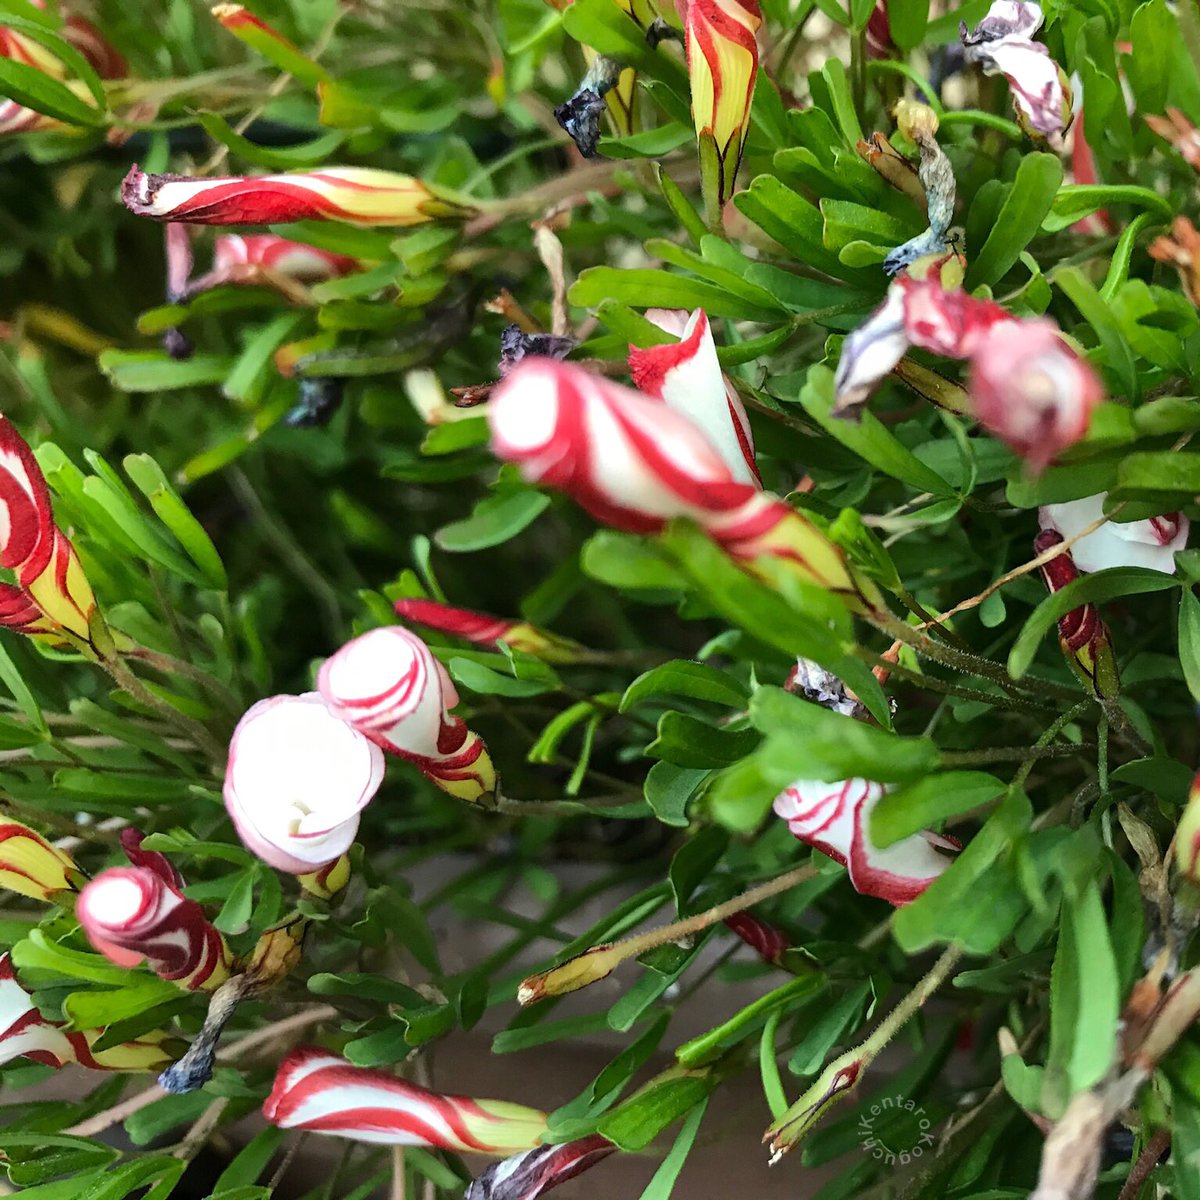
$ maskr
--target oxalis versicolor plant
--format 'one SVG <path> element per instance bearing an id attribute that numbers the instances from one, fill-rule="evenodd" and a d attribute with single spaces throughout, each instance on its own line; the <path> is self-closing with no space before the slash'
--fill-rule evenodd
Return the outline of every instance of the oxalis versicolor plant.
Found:
<path id="1" fill-rule="evenodd" d="M 1200 478 L 1200 233 L 1200 12 L 1194 0 L 931 4 L 926 0 L 478 0 L 426 4 L 269 0 L 256 7 L 0 0 L 0 365 L 0 886 L 0 1156 L 27 1200 L 423 1196 L 532 1200 L 576 1175 L 610 1195 L 614 1159 L 648 1156 L 648 1200 L 715 1194 L 687 1161 L 722 1139 L 718 1094 L 755 1077 L 765 1145 L 724 1143 L 740 1163 L 769 1157 L 797 1196 L 1200 1198 L 1200 797 L 1189 802 L 1200 694 L 1200 554 L 1186 545 Z M 502 1090 L 437 1064 L 440 1043 L 488 1045 L 509 1064 Z M 527 1055 L 557 1043 L 575 1096 L 559 1106 Z M 596 1075 L 569 1051 L 603 1033 L 609 1061 Z M 701 1034 L 680 1034 L 681 1012 L 703 1013 Z"/>

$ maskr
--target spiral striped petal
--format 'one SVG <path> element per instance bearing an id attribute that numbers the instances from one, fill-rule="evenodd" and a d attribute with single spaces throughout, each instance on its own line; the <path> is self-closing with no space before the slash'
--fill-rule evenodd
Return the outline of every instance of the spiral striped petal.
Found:
<path id="1" fill-rule="evenodd" d="M 10 819 L 0 821 L 0 886 L 30 898 L 47 901 L 54 899 L 56 893 L 72 888 L 71 877 L 79 872 L 71 856 L 58 849 L 33 829 L 19 822 Z"/>
<path id="2" fill-rule="evenodd" d="M 1069 610 L 1058 622 L 1060 647 L 1070 667 L 1088 690 L 1100 700 L 1113 700 L 1119 695 L 1119 678 L 1109 631 L 1094 602 Z M 1059 591 L 1079 578 L 1081 573 L 1070 552 L 1063 552 L 1041 565 L 1040 570 L 1043 581 L 1050 593 Z M 1042 530 L 1034 542 L 1034 551 L 1038 556 L 1064 541 L 1064 537 L 1054 527 Z"/>
<path id="3" fill-rule="evenodd" d="M 645 314 L 649 321 L 680 338 L 677 343 L 643 348 L 630 347 L 628 359 L 631 378 L 640 391 L 691 417 L 705 432 L 739 482 L 762 485 L 755 459 L 753 439 L 746 411 L 731 381 L 722 373 L 708 318 L 703 309 L 695 309 L 690 315 L 676 310 L 652 309 Z"/>
<path id="4" fill-rule="evenodd" d="M 278 695 L 258 702 L 242 716 L 231 739 L 223 794 L 228 811 L 243 842 L 252 852 L 276 869 L 305 876 L 339 860 L 354 841 L 361 812 L 377 792 L 385 771 L 381 749 L 329 711 L 316 692 L 298 696 Z"/>
<path id="5" fill-rule="evenodd" d="M 340 1056 L 310 1045 L 295 1048 L 280 1066 L 272 1091 L 262 1108 L 266 1120 L 281 1128 L 318 1132 L 374 1144 L 435 1147 L 455 1151 L 505 1155 L 535 1147 L 546 1129 L 546 1113 L 514 1103 L 440 1094 L 399 1079 L 383 1071 L 356 1067 Z"/>
<path id="6" fill-rule="evenodd" d="M 484 742 L 450 711 L 460 700 L 447 671 L 420 638 L 401 626 L 390 626 L 368 632 L 346 644 L 323 664 L 317 677 L 320 693 L 331 713 L 387 751 L 409 760 L 439 788 L 469 802 L 487 802 L 496 790 L 496 774 Z"/>
<path id="7" fill-rule="evenodd" d="M 757 32 L 762 22 L 757 0 L 689 0 L 685 22 L 686 45 L 693 118 L 698 137 L 703 189 L 710 220 L 717 218 L 724 203 L 732 195 L 750 121 L 750 112 L 758 66 Z"/>
<path id="8" fill-rule="evenodd" d="M 161 1035 L 144 1035 L 142 1039 L 97 1051 L 93 1046 L 104 1030 L 67 1031 L 60 1023 L 43 1016 L 17 979 L 10 954 L 5 952 L 0 958 L 0 1065 L 20 1058 L 57 1068 L 73 1062 L 90 1069 L 131 1071 L 159 1069 L 170 1057 L 160 1045 Z"/>
<path id="9" fill-rule="evenodd" d="M 777 497 L 737 479 L 704 432 L 686 416 L 659 402 L 567 363 L 535 358 L 521 362 L 494 392 L 487 409 L 496 456 L 517 463 L 525 480 L 560 489 L 601 522 L 634 533 L 656 533 L 672 518 L 689 517 L 728 553 L 751 569 L 756 559 L 767 557 L 789 565 L 802 579 L 844 596 L 854 608 L 871 603 L 872 589 L 851 575 L 841 553 L 811 521 Z"/>
<path id="10" fill-rule="evenodd" d="M 128 829 L 122 839 L 133 866 L 102 871 L 82 891 L 75 911 L 94 948 L 119 965 L 133 967 L 145 959 L 153 972 L 187 990 L 215 990 L 228 976 L 230 954 L 220 933 L 210 924 L 199 905 L 182 895 L 180 877 L 163 855 L 140 851 L 141 834 Z"/>
<path id="11" fill-rule="evenodd" d="M 496 649 L 501 642 L 517 651 L 529 654 L 551 663 L 568 663 L 576 661 L 584 648 L 572 640 L 560 637 L 528 622 L 495 617 L 489 614 L 452 606 L 421 598 L 405 598 L 396 601 L 394 607 L 397 614 L 407 621 L 456 636 L 486 649 Z"/>
<path id="12" fill-rule="evenodd" d="M 774 812 L 785 821 L 794 836 L 846 867 L 853 887 L 862 894 L 880 897 L 897 906 L 912 901 L 950 865 L 951 859 L 934 848 L 954 849 L 954 843 L 929 833 L 914 834 L 886 847 L 878 847 L 869 834 L 869 816 L 887 790 L 881 783 L 855 778 L 833 783 L 805 780 L 796 781 L 774 800 Z"/>
<path id="13" fill-rule="evenodd" d="M 195 178 L 166 174 L 147 174 L 134 165 L 122 182 L 122 201 L 133 214 L 156 220 L 208 225 L 289 223 L 304 220 L 329 220 L 361 225 L 410 226 L 438 219 L 466 219 L 476 210 L 447 193 L 406 175 L 367 168 L 328 168 L 315 172 L 244 177 Z"/>
<path id="14" fill-rule="evenodd" d="M 0 599 L 5 624 L 29 633 L 68 632 L 83 642 L 90 641 L 96 601 L 71 542 L 55 523 L 46 481 L 29 446 L 8 419 L 0 417 L 0 564 L 16 573 L 16 589 L 9 585 Z M 34 618 L 34 608 L 41 614 L 41 619 Z"/>

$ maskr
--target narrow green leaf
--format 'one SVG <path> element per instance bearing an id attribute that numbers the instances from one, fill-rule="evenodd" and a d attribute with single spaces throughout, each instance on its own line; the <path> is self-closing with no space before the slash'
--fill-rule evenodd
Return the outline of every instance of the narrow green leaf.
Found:
<path id="1" fill-rule="evenodd" d="M 1027 154 L 1022 158 L 1014 180 L 982 247 L 970 258 L 965 285 L 970 289 L 999 282 L 1038 233 L 1043 220 L 1050 211 L 1063 177 L 1063 170 L 1058 156 L 1050 153 L 1035 152 Z"/>

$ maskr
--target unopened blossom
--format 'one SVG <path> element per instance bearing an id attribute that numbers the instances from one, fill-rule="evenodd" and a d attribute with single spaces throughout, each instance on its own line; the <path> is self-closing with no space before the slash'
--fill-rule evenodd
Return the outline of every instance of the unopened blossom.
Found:
<path id="1" fill-rule="evenodd" d="M 1095 603 L 1089 603 L 1071 610 L 1057 621 L 1060 647 L 1071 669 L 1088 690 L 1100 700 L 1114 700 L 1119 693 L 1119 679 L 1109 631 Z M 1058 592 L 1079 578 L 1081 573 L 1069 551 L 1064 551 L 1041 565 L 1041 576 L 1049 592 Z M 1034 552 L 1039 556 L 1065 540 L 1056 529 L 1044 529 L 1034 541 Z"/>
<path id="2" fill-rule="evenodd" d="M 248 235 L 222 234 L 214 238 L 211 270 L 188 281 L 182 293 L 185 298 L 223 284 L 272 286 L 290 296 L 297 295 L 293 283 L 312 283 L 340 277 L 355 271 L 360 265 L 357 259 L 271 234 Z"/>
<path id="3" fill-rule="evenodd" d="M 951 864 L 952 858 L 939 850 L 956 851 L 956 844 L 931 832 L 916 833 L 886 847 L 879 847 L 870 835 L 870 815 L 888 789 L 883 784 L 859 778 L 830 783 L 813 780 L 797 780 L 775 798 L 774 813 L 787 822 L 791 834 L 846 867 L 853 887 L 862 894 L 879 897 L 895 905 L 907 904 L 921 894 Z"/>
<path id="4" fill-rule="evenodd" d="M 122 833 L 122 844 L 131 865 L 102 871 L 82 889 L 75 912 L 93 947 L 118 965 L 132 967 L 145 961 L 155 973 L 187 990 L 213 990 L 228 977 L 231 956 L 222 936 L 208 920 L 198 904 L 182 895 L 183 880 L 164 855 L 141 850 L 142 833 L 129 828 Z"/>
<path id="5" fill-rule="evenodd" d="M 1093 368 L 1067 344 L 1053 323 L 1044 318 L 1018 319 L 994 301 L 972 297 L 961 289 L 961 268 L 952 254 L 920 259 L 891 283 L 883 303 L 867 321 L 845 339 L 835 378 L 837 414 L 851 417 L 865 403 L 878 383 L 898 364 L 910 345 L 972 364 L 969 386 L 972 412 L 982 425 L 1024 458 L 1031 469 L 1038 472 L 1086 434 L 1093 410 L 1103 397 L 1103 387 Z"/>
<path id="6" fill-rule="evenodd" d="M 513 650 L 532 655 L 550 663 L 568 663 L 577 661 L 584 648 L 574 641 L 552 633 L 528 622 L 503 618 L 422 598 L 402 598 L 394 603 L 395 612 L 404 620 L 459 637 L 483 648 L 495 651 L 502 642 Z"/>
<path id="7" fill-rule="evenodd" d="M 1200 773 L 1193 780 L 1185 808 L 1179 821 L 1173 842 L 1175 863 L 1178 871 L 1194 885 L 1200 885 Z"/>
<path id="8" fill-rule="evenodd" d="M 757 33 L 762 21 L 757 0 L 689 0 L 684 17 L 686 46 L 693 119 L 698 138 L 702 188 L 710 223 L 714 223 L 733 191 L 750 123 L 750 114 L 758 67 Z"/>
<path id="9" fill-rule="evenodd" d="M 135 164 L 124 178 L 121 190 L 122 201 L 133 214 L 161 221 L 176 221 L 205 225 L 290 223 L 303 220 L 338 221 L 352 224 L 406 227 L 440 219 L 466 219 L 475 209 L 451 194 L 407 175 L 368 168 L 327 168 L 314 172 L 234 177 L 193 177 L 169 174 L 146 174 Z"/>
<path id="10" fill-rule="evenodd" d="M 329 1134 L 371 1144 L 434 1147 L 453 1151 L 505 1155 L 536 1147 L 546 1130 L 545 1112 L 513 1103 L 437 1093 L 398 1078 L 385 1071 L 354 1066 L 344 1058 L 314 1046 L 302 1046 L 291 1051 L 280 1066 L 272 1090 L 262 1108 L 265 1120 L 281 1128 Z"/>
<path id="11" fill-rule="evenodd" d="M 593 1134 L 580 1139 L 555 1145 L 541 1145 L 493 1164 L 471 1182 L 463 1196 L 463 1200 L 535 1200 L 561 1184 L 579 1175 L 615 1151 L 617 1147 L 603 1135 Z"/>
<path id="12" fill-rule="evenodd" d="M 1186 547 L 1190 528 L 1190 519 L 1178 511 L 1151 518 L 1129 522 L 1108 521 L 1071 544 L 1070 556 L 1077 568 L 1085 573 L 1123 566 L 1146 568 L 1173 575 L 1176 571 L 1175 554 Z M 1074 538 L 1083 531 L 1103 519 L 1106 493 L 1077 500 L 1044 506 L 1039 509 L 1039 525 L 1042 530 L 1053 530 L 1065 540 Z"/>
<path id="13" fill-rule="evenodd" d="M 1172 225 L 1170 234 L 1157 237 L 1148 248 L 1151 257 L 1160 262 L 1174 266 L 1177 270 L 1184 293 L 1194 306 L 1200 307 L 1200 233 L 1188 218 L 1181 215 L 1176 218 Z"/>
<path id="14" fill-rule="evenodd" d="M 520 365 L 495 390 L 487 408 L 494 453 L 518 465 L 524 479 L 563 491 L 598 520 L 613 527 L 635 533 L 656 533 L 676 517 L 690 517 L 724 550 L 752 570 L 757 559 L 771 559 L 795 571 L 800 578 L 843 596 L 853 608 L 872 604 L 871 586 L 851 573 L 840 550 L 807 518 L 778 497 L 759 490 L 754 484 L 738 481 L 711 441 L 693 420 L 660 402 L 569 364 L 533 358 Z"/>
<path id="15" fill-rule="evenodd" d="M 236 3 L 219 3 L 211 9 L 212 15 L 225 29 L 267 59 L 296 78 L 311 85 L 318 85 L 330 79 L 328 72 L 263 19 Z"/>
<path id="16" fill-rule="evenodd" d="M 0 565 L 14 572 L 16 584 L 0 584 L 0 623 L 24 633 L 79 647 L 91 645 L 95 626 L 101 623 L 93 593 L 71 542 L 55 522 L 48 486 L 28 444 L 6 418 L 0 416 Z"/>
<path id="17" fill-rule="evenodd" d="M 57 32 L 67 42 L 80 52 L 102 79 L 119 78 L 126 73 L 125 61 L 92 24 L 81 16 L 70 14 Z M 69 68 L 53 51 L 13 26 L 0 26 L 0 58 L 6 58 L 21 67 L 30 68 L 57 82 L 68 82 Z M 51 130 L 64 130 L 72 127 L 58 119 L 31 109 L 12 99 L 0 96 L 0 135 Z M 95 104 L 90 91 L 81 87 L 77 94 L 85 103 Z M 45 8 L 44 0 L 34 0 L 36 8 Z"/>
<path id="18" fill-rule="evenodd" d="M 57 894 L 73 887 L 73 878 L 78 878 L 78 869 L 70 856 L 57 848 L 35 830 L 20 822 L 10 819 L 0 819 L 0 887 L 37 900 L 53 901 Z"/>
<path id="19" fill-rule="evenodd" d="M 721 370 L 707 313 L 697 307 L 690 315 L 683 310 L 649 309 L 645 315 L 652 324 L 679 338 L 678 342 L 641 348 L 630 347 L 628 357 L 630 375 L 636 387 L 644 394 L 664 401 L 668 406 L 690 417 L 704 432 L 721 455 L 736 480 L 761 486 L 761 480 L 755 460 L 753 438 L 747 414 L 735 387 Z"/>
<path id="20" fill-rule="evenodd" d="M 317 677 L 320 694 L 331 713 L 384 749 L 410 761 L 438 787 L 454 796 L 475 803 L 488 803 L 496 791 L 496 773 L 484 741 L 468 728 L 464 720 L 450 712 L 459 702 L 458 693 L 446 669 L 417 635 L 399 626 L 387 626 L 354 638 L 324 662 Z"/>
<path id="21" fill-rule="evenodd" d="M 876 0 L 865 30 L 865 40 L 868 59 L 882 59 L 894 56 L 896 48 L 892 38 L 887 0 Z"/>
<path id="22" fill-rule="evenodd" d="M 102 1051 L 94 1050 L 94 1044 L 105 1031 L 101 1029 L 67 1030 L 63 1024 L 43 1016 L 16 977 L 11 955 L 6 952 L 0 956 L 0 1065 L 21 1058 L 55 1068 L 76 1064 L 90 1069 L 127 1071 L 156 1070 L 169 1061 L 169 1056 L 160 1045 L 161 1035 L 144 1035 L 140 1040 L 116 1045 Z"/>
<path id="23" fill-rule="evenodd" d="M 254 854 L 276 869 L 301 876 L 311 873 L 339 859 L 355 840 L 361 813 L 381 785 L 385 762 L 379 747 L 329 711 L 317 692 L 297 696 L 279 695 L 258 702 L 242 716 L 231 739 L 224 786 L 225 805 L 242 841 Z"/>
<path id="24" fill-rule="evenodd" d="M 1045 46 L 1032 39 L 1045 19 L 1039 4 L 1016 0 L 996 0 L 985 17 L 971 32 L 964 22 L 960 23 L 960 37 L 967 61 L 980 64 L 986 74 L 1002 74 L 1007 80 L 1020 125 L 1029 132 L 1043 136 L 1054 146 L 1058 146 L 1072 119 L 1072 100 L 1068 80 Z"/>
<path id="25" fill-rule="evenodd" d="M 747 912 L 742 911 L 724 919 L 723 923 L 742 941 L 749 946 L 767 963 L 778 964 L 786 951 L 792 948 L 792 942 L 782 931 Z"/>
<path id="26" fill-rule="evenodd" d="M 525 479 L 561 489 L 601 522 L 632 532 L 652 534 L 676 517 L 690 517 L 729 554 L 751 566 L 759 558 L 784 561 L 807 581 L 844 595 L 854 605 L 868 602 L 863 583 L 851 576 L 840 551 L 805 517 L 778 498 L 737 479 L 697 423 L 659 402 L 568 364 L 542 359 L 524 362 L 495 391 L 487 409 L 495 454 L 518 464 Z"/>

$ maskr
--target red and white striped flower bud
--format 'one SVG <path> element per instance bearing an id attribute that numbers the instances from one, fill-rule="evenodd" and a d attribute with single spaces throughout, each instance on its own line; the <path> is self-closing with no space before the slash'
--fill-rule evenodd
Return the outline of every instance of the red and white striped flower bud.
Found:
<path id="1" fill-rule="evenodd" d="M 1186 547 L 1190 529 L 1190 519 L 1180 512 L 1172 512 L 1152 518 L 1122 523 L 1110 520 L 1072 543 L 1069 556 L 1079 570 L 1086 573 L 1122 566 L 1141 567 L 1171 574 L 1176 572 L 1175 554 Z M 1053 530 L 1064 540 L 1071 539 L 1103 518 L 1105 493 L 1077 500 L 1044 506 L 1039 509 L 1039 524 L 1042 530 Z"/>
<path id="2" fill-rule="evenodd" d="M 142 833 L 126 828 L 121 841 L 132 866 L 104 870 L 82 889 L 75 912 L 93 947 L 118 965 L 132 967 L 145 961 L 157 975 L 188 990 L 215 990 L 229 975 L 230 954 L 222 936 L 207 919 L 199 905 L 181 894 L 182 879 L 164 855 L 141 850 Z"/>
<path id="3" fill-rule="evenodd" d="M 757 490 L 734 479 L 729 467 L 696 423 L 673 409 L 576 366 L 543 358 L 531 358 L 521 362 L 493 392 L 487 411 L 494 451 L 499 457 L 517 463 L 525 480 L 561 489 L 597 519 L 616 528 L 639 533 L 657 532 L 672 518 L 686 515 L 700 522 L 715 514 L 739 510 Z"/>
<path id="4" fill-rule="evenodd" d="M 811 521 L 777 497 L 734 479 L 729 467 L 700 428 L 686 416 L 657 401 L 570 364 L 534 358 L 521 363 L 495 390 L 487 407 L 494 451 L 499 457 L 517 463 L 525 480 L 561 489 L 600 522 L 635 533 L 656 533 L 672 518 L 689 517 L 729 554 L 749 565 L 764 557 L 788 563 L 807 581 L 844 595 L 855 607 L 867 600 L 868 587 L 852 577 L 840 552 Z"/>
<path id="5" fill-rule="evenodd" d="M 37 900 L 51 901 L 57 893 L 73 888 L 72 877 L 78 875 L 78 869 L 70 856 L 57 848 L 35 830 L 15 820 L 0 820 L 0 887 Z"/>
<path id="6" fill-rule="evenodd" d="M 748 945 L 767 963 L 778 964 L 783 953 L 792 947 L 792 943 L 782 931 L 747 912 L 743 911 L 726 918 L 723 923 L 742 941 Z"/>
<path id="7" fill-rule="evenodd" d="M 304 220 L 329 220 L 361 225 L 411 226 L 439 219 L 464 219 L 474 214 L 473 208 L 450 193 L 403 174 L 367 168 L 328 168 L 313 172 L 241 177 L 191 177 L 168 174 L 148 174 L 133 166 L 122 183 L 121 200 L 133 214 L 161 221 L 176 221 L 206 225 L 289 223 Z"/>
<path id="8" fill-rule="evenodd" d="M 1089 603 L 1069 611 L 1058 622 L 1059 645 L 1070 666 L 1082 683 L 1100 700 L 1114 700 L 1119 693 L 1119 679 L 1109 632 L 1095 604 Z M 1042 564 L 1040 571 L 1048 592 L 1055 593 L 1079 578 L 1081 573 L 1070 552 L 1063 552 Z M 1065 540 L 1055 529 L 1044 529 L 1034 541 L 1035 554 L 1040 555 Z"/>
<path id="9" fill-rule="evenodd" d="M 70 15 L 57 31 L 60 37 L 79 51 L 102 78 L 118 78 L 126 73 L 125 61 L 92 24 L 80 16 Z M 22 67 L 31 68 L 58 82 L 69 82 L 67 66 L 54 51 L 11 26 L 0 26 L 0 57 L 8 59 Z M 0 97 L 0 135 L 70 128 L 64 122 L 29 108 L 12 99 Z M 80 86 L 77 94 L 85 103 L 94 104 L 90 91 Z M 33 0 L 37 8 L 45 8 L 44 0 Z"/>
<path id="10" fill-rule="evenodd" d="M 762 20 L 757 0 L 688 0 L 684 21 L 693 118 L 698 137 L 703 191 L 710 222 L 718 218 L 722 207 L 732 194 L 750 122 L 751 105 L 758 68 L 757 32 Z"/>
<path id="11" fill-rule="evenodd" d="M 1179 872 L 1193 884 L 1200 885 L 1200 773 L 1193 780 L 1185 808 L 1179 822 L 1173 842 L 1175 863 Z"/>
<path id="12" fill-rule="evenodd" d="M 960 39 L 964 47 L 966 61 L 980 64 L 986 74 L 1002 74 L 1007 80 L 1020 123 L 1028 132 L 1042 135 L 1055 147 L 1061 146 L 1061 137 L 1072 121 L 1072 99 L 1067 77 L 1043 44 L 1031 40 L 1043 23 L 1042 9 L 1038 4 L 1006 0 L 996 0 L 983 20 L 973 31 L 968 31 L 965 22 L 960 23 Z"/>
<path id="13" fill-rule="evenodd" d="M 564 664 L 577 661 L 584 649 L 580 644 L 549 632 L 528 622 L 502 618 L 421 598 L 405 598 L 396 601 L 394 607 L 397 614 L 407 621 L 459 637 L 481 647 L 494 650 L 502 642 L 513 650 L 532 655 L 547 662 Z"/>
<path id="14" fill-rule="evenodd" d="M 375 744 L 331 712 L 316 692 L 298 696 L 280 695 L 257 702 L 242 716 L 231 738 L 224 787 L 225 805 L 244 844 L 261 859 L 278 870 L 305 876 L 339 859 L 355 840 L 361 813 L 382 783 L 385 767 L 383 754 Z"/>
<path id="15" fill-rule="evenodd" d="M 279 1068 L 272 1091 L 262 1107 L 266 1121 L 279 1127 L 334 1135 L 372 1144 L 434 1147 L 455 1151 L 505 1155 L 537 1146 L 546 1129 L 546 1113 L 514 1103 L 440 1094 L 399 1079 L 383 1071 L 354 1066 L 344 1058 L 314 1046 L 302 1046 L 291 1051 Z"/>
<path id="16" fill-rule="evenodd" d="M 689 315 L 682 310 L 650 309 L 645 317 L 663 330 L 680 338 L 679 342 L 643 348 L 630 347 L 628 361 L 632 381 L 642 393 L 663 401 L 670 407 L 690 417 L 703 430 L 727 464 L 735 480 L 761 485 L 748 417 L 735 387 L 721 370 L 707 314 L 698 308 Z"/>
<path id="17" fill-rule="evenodd" d="M 4 953 L 0 958 L 0 1065 L 21 1058 L 56 1068 L 72 1063 L 97 1070 L 157 1070 L 170 1059 L 159 1044 L 160 1035 L 146 1035 L 138 1041 L 116 1045 L 103 1051 L 94 1050 L 93 1045 L 104 1031 L 100 1029 L 68 1031 L 61 1024 L 42 1015 L 17 979 L 10 953 Z"/>
<path id="18" fill-rule="evenodd" d="M 956 851 L 958 847 L 948 839 L 926 831 L 909 836 L 887 847 L 879 847 L 870 836 L 869 816 L 888 789 L 880 783 L 859 778 L 832 783 L 810 780 L 798 780 L 775 798 L 774 813 L 786 821 L 794 836 L 846 867 L 855 890 L 900 905 L 913 901 L 950 865 L 952 859 L 938 850 Z"/>
<path id="19" fill-rule="evenodd" d="M 617 1147 L 601 1134 L 592 1135 L 562 1144 L 539 1146 L 493 1164 L 471 1182 L 462 1200 L 535 1200 L 561 1184 L 579 1175 L 615 1151 Z"/>
<path id="20" fill-rule="evenodd" d="M 419 637 L 398 625 L 369 631 L 345 645 L 322 664 L 317 680 L 320 693 L 331 713 L 387 751 L 411 761 L 435 785 L 457 797 L 472 802 L 489 801 L 496 789 L 496 773 L 484 742 L 450 711 L 460 702 L 457 690 L 445 669 Z"/>
<path id="21" fill-rule="evenodd" d="M 6 418 L 0 417 L 0 565 L 16 573 L 16 585 L 5 585 L 0 595 L 0 623 L 29 634 L 44 634 L 62 642 L 64 633 L 83 643 L 91 642 L 93 621 L 98 619 L 95 599 L 71 542 L 56 524 L 45 479 L 28 444 Z"/>
<path id="22" fill-rule="evenodd" d="M 1063 450 L 1078 442 L 1087 432 L 1093 409 L 1103 400 L 1103 387 L 1093 368 L 1065 343 L 1056 326 L 1047 319 L 999 323 L 985 335 L 973 356 L 970 391 L 976 416 L 986 429 L 1021 455 L 1032 470 L 1041 471 Z"/>

